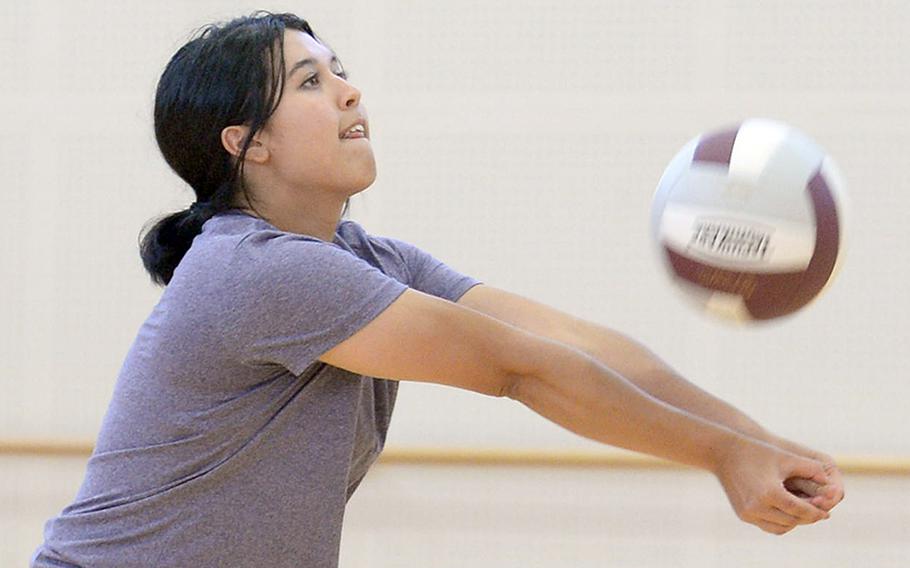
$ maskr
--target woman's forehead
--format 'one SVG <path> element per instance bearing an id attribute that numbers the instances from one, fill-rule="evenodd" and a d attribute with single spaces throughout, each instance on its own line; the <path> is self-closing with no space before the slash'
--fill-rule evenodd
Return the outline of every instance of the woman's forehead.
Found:
<path id="1" fill-rule="evenodd" d="M 284 54 L 286 66 L 290 68 L 298 62 L 307 59 L 313 59 L 328 64 L 335 56 L 334 52 L 330 49 L 305 32 L 298 30 L 286 30 L 284 41 Z"/>

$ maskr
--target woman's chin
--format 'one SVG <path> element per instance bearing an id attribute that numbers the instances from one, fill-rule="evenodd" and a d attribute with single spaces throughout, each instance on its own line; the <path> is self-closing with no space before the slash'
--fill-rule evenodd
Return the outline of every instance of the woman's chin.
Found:
<path id="1" fill-rule="evenodd" d="M 354 191 L 352 194 L 361 192 L 369 188 L 374 182 L 376 178 L 376 171 L 374 167 L 370 172 L 366 173 L 355 185 Z"/>

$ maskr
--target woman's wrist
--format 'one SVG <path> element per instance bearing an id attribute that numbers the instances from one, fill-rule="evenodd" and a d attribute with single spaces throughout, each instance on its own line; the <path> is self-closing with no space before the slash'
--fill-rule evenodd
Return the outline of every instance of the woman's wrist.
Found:
<path id="1" fill-rule="evenodd" d="M 763 431 L 762 440 L 781 449 L 800 456 L 810 458 L 825 463 L 833 463 L 833 459 L 829 456 L 821 452 L 819 452 L 766 431 Z"/>

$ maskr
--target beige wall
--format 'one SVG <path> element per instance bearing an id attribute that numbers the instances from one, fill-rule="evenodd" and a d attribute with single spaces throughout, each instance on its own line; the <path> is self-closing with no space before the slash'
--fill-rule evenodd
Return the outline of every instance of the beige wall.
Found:
<path id="1" fill-rule="evenodd" d="M 359 0 L 350 2 L 84 1 L 43 0 L 0 4 L 2 208 L 0 228 L 0 438 L 94 438 L 125 351 L 161 291 L 149 285 L 135 249 L 138 232 L 148 218 L 192 202 L 192 193 L 167 169 L 155 146 L 150 122 L 155 83 L 168 59 L 198 25 L 263 8 L 296 11 L 339 53 L 370 112 L 379 176 L 373 187 L 352 201 L 352 216 L 373 233 L 396 236 L 419 245 L 467 274 L 624 331 L 643 341 L 695 382 L 747 411 L 773 430 L 835 454 L 910 455 L 904 408 L 910 395 L 906 285 L 910 272 L 905 246 L 907 178 L 902 168 L 909 139 L 910 4 L 902 0 L 482 1 Z M 774 541 L 735 520 L 715 483 L 705 475 L 528 471 L 521 492 L 503 470 L 460 472 L 383 468 L 372 475 L 352 502 L 344 553 L 351 566 L 365 565 L 366 555 L 404 566 L 438 552 L 434 566 L 454 565 L 455 551 L 488 553 L 489 565 L 644 565 L 656 558 L 691 566 L 749 565 L 753 544 L 787 566 L 795 554 L 837 562 L 869 557 L 869 566 L 889 566 L 889 554 L 908 556 L 907 501 L 899 514 L 885 505 L 905 481 L 861 478 L 830 522 Z M 777 117 L 808 132 L 836 158 L 847 179 L 852 202 L 848 249 L 842 272 L 824 297 L 793 318 L 757 328 L 733 329 L 700 316 L 679 300 L 661 273 L 648 234 L 650 196 L 667 161 L 692 135 L 751 116 Z M 597 445 L 565 432 L 515 403 L 427 385 L 404 385 L 388 444 L 406 446 L 595 449 Z M 6 487 L 27 487 L 17 494 L 2 492 L 3 567 L 40 539 L 40 521 L 70 500 L 81 477 L 82 462 L 71 458 L 59 469 L 50 458 L 1 458 Z M 394 514 L 402 491 L 415 501 L 415 519 L 443 509 L 460 528 L 415 524 Z M 596 495 L 592 500 L 523 504 L 519 497 L 545 494 L 555 484 L 566 494 Z M 704 508 L 659 498 L 668 487 L 685 487 Z M 667 533 L 648 529 L 654 518 L 676 518 Z M 618 505 L 642 517 L 625 526 Z"/>

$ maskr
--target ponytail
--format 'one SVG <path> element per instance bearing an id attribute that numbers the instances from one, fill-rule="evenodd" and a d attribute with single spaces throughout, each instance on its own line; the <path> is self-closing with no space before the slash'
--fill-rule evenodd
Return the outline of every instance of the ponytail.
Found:
<path id="1" fill-rule="evenodd" d="M 169 283 L 177 266 L 191 246 L 193 239 L 201 233 L 203 224 L 215 213 L 203 203 L 198 203 L 189 209 L 168 215 L 158 220 L 140 239 L 140 254 L 143 264 L 153 283 L 164 286 Z"/>

